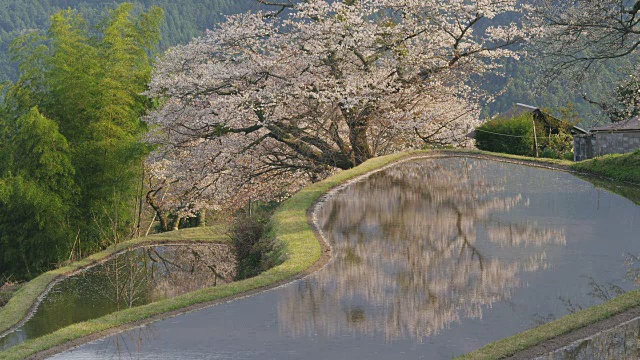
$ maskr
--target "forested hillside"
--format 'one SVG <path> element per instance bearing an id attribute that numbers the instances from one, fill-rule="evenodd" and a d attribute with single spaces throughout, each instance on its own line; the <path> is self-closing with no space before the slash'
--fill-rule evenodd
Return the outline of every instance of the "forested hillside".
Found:
<path id="1" fill-rule="evenodd" d="M 558 110 L 571 104 L 581 120 L 581 125 L 586 127 L 596 124 L 609 122 L 610 120 L 599 107 L 586 101 L 583 97 L 584 94 L 589 100 L 601 102 L 611 101 L 617 85 L 624 76 L 621 71 L 617 71 L 617 66 L 600 67 L 598 71 L 590 75 L 590 80 L 579 85 L 571 84 L 562 79 L 555 79 L 548 84 L 546 77 L 542 71 L 538 59 L 531 57 L 525 57 L 518 61 L 511 59 L 504 64 L 504 76 L 488 76 L 483 87 L 489 94 L 498 94 L 493 102 L 485 105 L 482 116 L 487 117 L 506 112 L 517 102 L 548 109 L 558 115 Z"/>
<path id="2" fill-rule="evenodd" d="M 108 11 L 125 0 L 0 0 L 0 82 L 10 79 L 15 80 L 17 76 L 16 64 L 11 61 L 9 47 L 12 41 L 27 29 L 46 29 L 50 21 L 50 16 L 58 11 L 70 8 L 79 10 L 90 24 L 94 24 L 104 17 Z M 148 8 L 155 5 L 161 7 L 165 12 L 165 21 L 161 28 L 162 38 L 159 46 L 163 48 L 180 43 L 185 43 L 195 36 L 199 35 L 205 28 L 210 28 L 226 14 L 238 13 L 257 8 L 257 3 L 251 0 L 132 0 L 141 8 Z"/>
<path id="3" fill-rule="evenodd" d="M 489 117 L 507 110 L 516 102 L 554 109 L 573 103 L 578 114 L 584 120 L 583 125 L 608 121 L 598 107 L 584 101 L 581 94 L 604 94 L 611 93 L 619 79 L 615 74 L 615 69 L 605 69 L 597 74 L 598 78 L 577 91 L 558 83 L 550 87 L 540 86 L 541 80 L 537 70 L 536 61 L 530 61 L 525 57 L 519 61 L 511 60 L 505 65 L 505 77 L 489 77 L 482 88 L 492 94 L 503 93 L 496 97 L 496 101 L 485 105 L 483 116 Z M 18 0 L 0 0 L 0 81 L 17 79 L 16 65 L 10 59 L 9 45 L 16 37 L 27 29 L 45 29 L 48 25 L 50 16 L 60 10 L 70 8 L 79 10 L 90 24 L 94 24 L 105 15 L 108 10 L 125 0 L 34 0 L 30 1 Z M 156 5 L 165 10 L 165 21 L 161 28 L 162 38 L 160 44 L 161 49 L 178 44 L 184 44 L 208 28 L 212 28 L 224 15 L 243 12 L 252 9 L 256 9 L 260 6 L 255 0 L 133 0 L 141 9 Z M 508 14 L 503 16 L 505 22 L 519 21 Z"/>

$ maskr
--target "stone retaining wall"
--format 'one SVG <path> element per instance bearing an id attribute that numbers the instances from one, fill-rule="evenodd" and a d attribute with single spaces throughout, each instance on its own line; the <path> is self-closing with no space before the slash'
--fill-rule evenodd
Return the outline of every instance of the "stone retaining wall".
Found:
<path id="1" fill-rule="evenodd" d="M 597 132 L 589 134 L 574 136 L 574 161 L 580 161 L 608 154 L 625 153 L 631 152 L 640 148 L 640 131 L 619 131 L 617 132 Z"/>

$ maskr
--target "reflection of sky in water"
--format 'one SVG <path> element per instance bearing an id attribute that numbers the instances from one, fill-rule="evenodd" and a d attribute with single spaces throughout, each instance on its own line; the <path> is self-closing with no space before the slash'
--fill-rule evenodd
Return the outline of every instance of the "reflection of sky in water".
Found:
<path id="1" fill-rule="evenodd" d="M 564 298 L 585 306 L 601 301 L 589 296 L 591 279 L 600 284 L 614 283 L 628 290 L 633 285 L 625 279 L 624 254 L 640 252 L 637 234 L 640 229 L 640 208 L 627 199 L 596 189 L 587 182 L 565 173 L 481 160 L 444 159 L 414 161 L 393 167 L 345 189 L 322 206 L 322 226 L 334 248 L 334 259 L 326 268 L 307 278 L 261 294 L 154 323 L 154 338 L 129 347 L 140 347 L 133 357 L 141 359 L 231 358 L 236 359 L 341 359 L 364 358 L 371 359 L 406 358 L 447 359 L 531 327 L 538 321 L 568 313 Z M 118 355 L 111 337 L 60 355 L 59 359 L 102 359 Z"/>
<path id="2" fill-rule="evenodd" d="M 173 297 L 188 292 L 232 280 L 234 270 L 234 263 L 229 261 L 230 249 L 227 245 L 191 245 L 146 247 L 124 253 L 113 259 L 79 274 L 63 280 L 54 286 L 39 305 L 35 315 L 16 331 L 0 338 L 0 349 L 6 349 L 32 338 L 44 335 L 71 324 L 99 317 L 121 309 L 148 303 L 156 300 Z"/>
<path id="3" fill-rule="evenodd" d="M 312 285 L 304 284 L 290 291 L 286 300 L 279 305 L 279 313 L 284 331 L 294 334 L 318 333 L 329 335 L 345 332 L 380 333 L 388 340 L 412 337 L 419 341 L 467 318 L 482 318 L 485 307 L 509 299 L 515 288 L 522 286 L 519 275 L 547 268 L 546 248 L 563 247 L 566 241 L 563 228 L 541 224 L 526 217 L 531 203 L 519 193 L 505 191 L 507 176 L 489 163 L 461 161 L 406 163 L 370 177 L 368 181 L 350 187 L 322 206 L 322 225 L 337 255 L 329 267 L 314 278 Z M 521 216 L 512 215 L 518 210 L 525 210 Z M 306 320 L 301 321 L 300 314 L 306 314 Z"/>

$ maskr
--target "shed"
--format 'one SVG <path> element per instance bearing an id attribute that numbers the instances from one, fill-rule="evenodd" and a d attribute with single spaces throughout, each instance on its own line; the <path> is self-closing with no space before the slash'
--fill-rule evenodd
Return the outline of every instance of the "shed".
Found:
<path id="1" fill-rule="evenodd" d="M 579 161 L 609 154 L 624 153 L 628 153 L 640 148 L 640 116 L 631 119 L 602 126 L 595 127 L 587 131 L 579 129 L 583 131 L 572 131 L 574 138 L 574 160 Z"/>

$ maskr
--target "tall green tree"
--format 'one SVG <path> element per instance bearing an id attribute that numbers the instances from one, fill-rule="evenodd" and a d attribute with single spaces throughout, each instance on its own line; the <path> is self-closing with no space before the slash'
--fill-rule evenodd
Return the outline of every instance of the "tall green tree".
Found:
<path id="1" fill-rule="evenodd" d="M 71 163 L 69 146 L 65 138 L 59 133 L 57 124 L 40 113 L 36 107 L 15 120 L 4 118 L 3 125 L 4 129 L 0 151 L 4 155 L 1 165 L 2 173 L 0 179 L 0 273 L 24 277 L 35 275 L 55 264 L 68 249 L 72 233 L 69 221 L 74 199 L 75 186 L 73 181 L 74 171 Z"/>
<path id="2" fill-rule="evenodd" d="M 108 245 L 108 238 L 123 236 L 135 220 L 134 210 L 139 189 L 141 164 L 149 149 L 140 141 L 146 127 L 140 119 L 153 103 L 141 94 L 145 91 L 151 75 L 151 56 L 158 41 L 163 14 L 161 8 L 153 7 L 143 13 L 128 2 L 116 8 L 96 27 L 90 27 L 81 14 L 74 10 L 64 10 L 52 16 L 51 25 L 46 33 L 32 32 L 17 39 L 12 45 L 12 51 L 20 69 L 20 79 L 7 90 L 3 105 L 4 120 L 0 132 L 6 139 L 0 159 L 4 164 L 2 174 L 3 188 L 1 210 L 6 216 L 0 219 L 0 227 L 20 226 L 29 231 L 38 228 L 43 232 L 54 233 L 49 221 L 35 221 L 44 217 L 36 212 L 21 213 L 19 218 L 9 216 L 16 206 L 39 203 L 34 210 L 64 213 L 68 229 L 73 235 L 65 234 L 67 249 L 78 235 L 82 241 L 84 252 L 96 250 Z M 51 161 L 69 169 L 65 174 L 71 181 L 60 183 L 42 180 L 42 184 L 50 184 L 42 190 L 31 182 L 41 183 L 36 172 L 44 158 L 32 158 L 33 148 L 46 145 L 48 140 L 24 131 L 19 119 L 36 119 L 43 124 L 47 121 L 51 136 L 64 140 L 66 160 Z M 17 241 L 24 243 L 31 241 L 44 245 L 45 238 L 29 233 Z M 11 256 L 17 256 L 25 250 L 17 246 Z M 41 267 L 51 264 L 51 255 Z M 46 159 L 54 159 L 55 155 L 47 153 Z M 15 269 L 19 271 L 34 272 L 30 269 Z M 16 169 L 29 169 L 19 173 Z"/>

